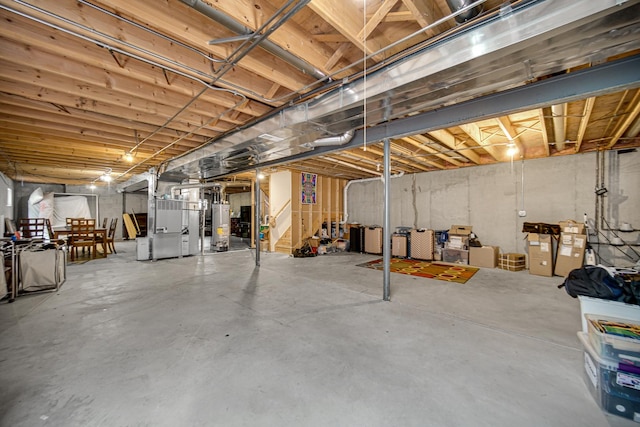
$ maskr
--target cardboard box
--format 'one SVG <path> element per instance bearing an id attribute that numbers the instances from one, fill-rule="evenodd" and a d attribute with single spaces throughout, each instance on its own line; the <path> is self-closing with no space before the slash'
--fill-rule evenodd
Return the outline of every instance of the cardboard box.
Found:
<path id="1" fill-rule="evenodd" d="M 260 251 L 263 252 L 268 252 L 270 251 L 270 247 L 269 240 L 262 240 L 260 243 Z"/>
<path id="2" fill-rule="evenodd" d="M 466 225 L 452 225 L 448 233 L 449 233 L 450 237 L 453 233 L 453 235 L 464 235 L 468 236 L 472 231 L 472 226 Z"/>
<path id="3" fill-rule="evenodd" d="M 561 233 L 580 234 L 585 234 L 585 224 L 581 223 L 571 220 L 561 221 L 559 222 Z"/>
<path id="4" fill-rule="evenodd" d="M 462 264 L 469 264 L 469 251 L 467 250 L 450 249 L 444 248 L 442 254 L 442 261 L 444 262 Z"/>
<path id="5" fill-rule="evenodd" d="M 587 235 L 561 232 L 559 240 L 554 274 L 565 277 L 571 271 L 583 266 L 586 244 L 586 236 Z"/>
<path id="6" fill-rule="evenodd" d="M 471 247 L 469 250 L 469 264 L 474 266 L 486 268 L 494 268 L 498 265 L 499 247 L 495 246 L 484 246 L 480 247 Z"/>
<path id="7" fill-rule="evenodd" d="M 530 274 L 550 277 L 553 276 L 553 263 L 554 259 L 553 254 L 553 240 L 551 236 L 546 234 L 529 233 L 528 238 L 529 270 Z"/>
<path id="8" fill-rule="evenodd" d="M 308 240 L 311 248 L 315 247 L 316 248 L 318 247 L 320 243 L 320 239 L 317 237 L 313 237 Z"/>
<path id="9" fill-rule="evenodd" d="M 500 254 L 499 257 L 498 268 L 510 271 L 520 271 L 526 269 L 526 258 L 525 254 L 513 253 Z"/>
<path id="10" fill-rule="evenodd" d="M 444 244 L 445 248 L 452 249 L 467 249 L 469 242 L 469 237 L 464 235 L 449 235 L 449 240 Z"/>

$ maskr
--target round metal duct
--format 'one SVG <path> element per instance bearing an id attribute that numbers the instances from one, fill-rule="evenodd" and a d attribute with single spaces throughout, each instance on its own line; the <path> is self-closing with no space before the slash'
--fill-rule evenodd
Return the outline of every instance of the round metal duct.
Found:
<path id="1" fill-rule="evenodd" d="M 477 16 L 481 13 L 483 9 L 483 5 L 481 4 L 470 9 L 456 16 L 455 19 L 458 23 L 463 23 Z M 473 3 L 473 0 L 446 0 L 449 7 L 453 13 L 454 13 Z"/>

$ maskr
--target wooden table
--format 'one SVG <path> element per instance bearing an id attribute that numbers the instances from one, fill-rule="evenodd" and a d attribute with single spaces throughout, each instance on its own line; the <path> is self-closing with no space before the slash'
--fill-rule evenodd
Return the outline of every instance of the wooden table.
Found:
<path id="1" fill-rule="evenodd" d="M 97 238 L 101 237 L 101 243 L 103 251 L 102 257 L 107 257 L 108 250 L 107 243 L 107 228 L 95 228 L 94 233 Z M 56 240 L 64 238 L 60 236 L 68 236 L 71 232 L 71 227 L 61 227 L 63 228 L 54 229 L 53 232 L 54 236 L 52 237 Z"/>

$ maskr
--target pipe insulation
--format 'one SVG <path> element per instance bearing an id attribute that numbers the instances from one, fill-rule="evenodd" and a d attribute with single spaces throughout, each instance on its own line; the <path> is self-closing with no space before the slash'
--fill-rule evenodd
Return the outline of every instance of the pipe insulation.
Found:
<path id="1" fill-rule="evenodd" d="M 564 150 L 565 146 L 566 134 L 566 117 L 567 103 L 557 104 L 551 106 L 554 131 L 555 145 L 557 150 L 560 151 Z"/>

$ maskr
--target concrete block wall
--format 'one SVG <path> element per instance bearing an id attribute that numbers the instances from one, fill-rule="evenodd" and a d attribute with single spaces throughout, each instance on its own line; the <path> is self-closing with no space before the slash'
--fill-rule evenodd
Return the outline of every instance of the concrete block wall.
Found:
<path id="1" fill-rule="evenodd" d="M 591 218 L 595 217 L 596 153 L 583 154 L 498 164 L 401 176 L 391 179 L 391 227 L 408 226 L 419 228 L 448 229 L 452 224 L 471 225 L 483 244 L 500 246 L 502 252 L 526 253 L 525 234 L 521 232 L 524 221 L 554 223 L 571 218 L 581 222 L 585 212 Z M 609 192 L 606 200 L 605 218 L 612 223 L 630 222 L 637 230 L 640 226 L 640 152 L 606 152 L 606 182 Z M 368 225 L 381 225 L 383 221 L 383 183 L 379 180 L 354 182 L 348 188 L 348 221 Z M 603 260 L 615 265 L 626 266 L 633 265 L 638 258 L 639 246 L 628 246 L 624 250 L 606 245 L 597 245 Z M 624 233 L 630 244 L 640 244 L 639 233 Z M 606 230 L 599 238 L 602 243 L 613 235 Z M 525 217 L 518 216 L 521 210 L 527 211 Z"/>

